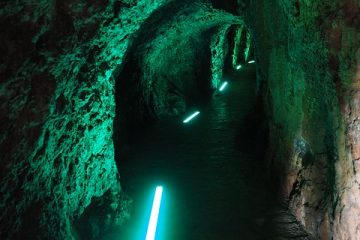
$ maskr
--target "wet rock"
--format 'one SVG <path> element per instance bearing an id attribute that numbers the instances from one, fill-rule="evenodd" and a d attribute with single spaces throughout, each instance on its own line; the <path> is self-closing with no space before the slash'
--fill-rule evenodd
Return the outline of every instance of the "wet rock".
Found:
<path id="1" fill-rule="evenodd" d="M 134 33 L 149 15 L 167 1 L 156 1 L 151 4 L 141 1 L 131 7 L 121 6 L 117 8 L 118 14 L 114 16 L 112 2 L 99 3 L 84 1 L 52 1 L 48 2 L 23 1 L 3 3 L 0 11 L 2 60 L 0 69 L 1 81 L 1 118 L 2 132 L 0 140 L 1 154 L 1 194 L 0 235 L 2 239 L 27 239 L 35 236 L 40 239 L 71 239 L 75 233 L 82 235 L 81 228 L 72 224 L 81 216 L 92 216 L 82 213 L 102 209 L 107 213 L 99 216 L 96 222 L 100 231 L 88 230 L 93 238 L 111 225 L 119 225 L 128 218 L 129 201 L 121 190 L 117 168 L 114 158 L 114 148 L 112 139 L 115 110 L 113 72 L 121 62 L 129 43 L 128 36 Z"/>
<path id="2" fill-rule="evenodd" d="M 358 67 L 357 56 L 360 37 L 356 20 L 359 4 L 354 1 L 286 1 L 259 1 L 251 2 L 248 11 L 247 23 L 253 32 L 255 53 L 258 58 L 258 65 L 262 82 L 262 92 L 266 107 L 270 130 L 269 165 L 273 173 L 271 177 L 281 185 L 279 195 L 289 201 L 292 211 L 308 232 L 321 239 L 359 239 L 360 214 L 358 200 L 360 198 L 356 164 L 358 152 L 358 138 L 360 134 L 357 121 L 358 96 L 357 71 Z"/>

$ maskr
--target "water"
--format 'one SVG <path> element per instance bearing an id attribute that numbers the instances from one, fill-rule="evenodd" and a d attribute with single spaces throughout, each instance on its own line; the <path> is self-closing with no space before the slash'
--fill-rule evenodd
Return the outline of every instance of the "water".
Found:
<path id="1" fill-rule="evenodd" d="M 240 74 L 231 79 L 227 79 L 229 83 L 225 90 L 219 94 L 215 95 L 209 104 L 193 109 L 201 111 L 200 115 L 187 124 L 181 123 L 190 112 L 185 116 L 158 122 L 149 128 L 130 149 L 129 158 L 122 168 L 122 184 L 125 190 L 134 199 L 134 207 L 131 220 L 118 232 L 109 234 L 105 239 L 145 239 L 146 230 L 154 192 L 157 185 L 162 185 L 164 189 L 156 240 L 243 239 L 259 239 L 264 236 L 262 229 L 268 210 L 266 182 L 261 162 L 242 146 L 250 136 L 245 135 L 244 121 L 249 112 L 253 109 L 255 98 L 255 79 L 252 74 Z M 278 237 L 278 232 L 272 236 Z"/>

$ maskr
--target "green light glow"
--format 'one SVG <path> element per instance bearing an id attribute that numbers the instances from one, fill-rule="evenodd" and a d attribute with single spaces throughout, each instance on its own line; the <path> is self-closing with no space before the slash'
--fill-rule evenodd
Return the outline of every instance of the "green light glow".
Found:
<path id="1" fill-rule="evenodd" d="M 228 82 L 224 82 L 220 88 L 219 91 L 223 91 L 228 84 Z"/>
<path id="2" fill-rule="evenodd" d="M 237 65 L 236 68 L 238 70 L 240 70 L 242 67 L 242 65 Z"/>
<path id="3" fill-rule="evenodd" d="M 246 61 L 248 58 L 250 54 L 251 42 L 251 36 L 247 30 L 246 32 L 246 47 L 244 51 L 244 60 Z"/>
<path id="4" fill-rule="evenodd" d="M 256 61 L 252 60 L 248 62 L 249 64 L 256 63 L 254 62 Z"/>
<path id="5" fill-rule="evenodd" d="M 239 60 L 239 56 L 241 45 L 240 47 L 241 41 L 241 37 L 244 26 L 243 25 L 239 25 L 236 31 L 236 34 L 234 40 L 234 46 L 232 60 L 232 64 L 234 67 L 234 69 L 236 65 Z"/>
<path id="6" fill-rule="evenodd" d="M 160 208 L 163 189 L 163 187 L 161 186 L 157 186 L 155 192 L 154 200 L 153 202 L 151 214 L 150 218 L 147 232 L 145 240 L 154 240 L 155 238 L 156 230 Z"/>
<path id="7" fill-rule="evenodd" d="M 193 119 L 195 117 L 201 113 L 198 111 L 196 111 L 196 112 L 184 120 L 183 123 L 187 123 Z"/>

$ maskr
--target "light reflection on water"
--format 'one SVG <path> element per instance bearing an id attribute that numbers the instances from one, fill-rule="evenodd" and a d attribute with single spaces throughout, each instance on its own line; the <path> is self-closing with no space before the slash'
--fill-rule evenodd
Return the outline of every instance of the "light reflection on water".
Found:
<path id="1" fill-rule="evenodd" d="M 256 232 L 253 228 L 253 223 L 251 219 L 258 210 L 264 192 L 261 177 L 252 156 L 241 152 L 235 142 L 242 121 L 252 107 L 254 96 L 253 80 L 232 81 L 223 94 L 214 96 L 213 100 L 205 109 L 201 109 L 200 117 L 185 126 L 181 125 L 178 120 L 158 123 L 150 131 L 139 144 L 132 149 L 131 164 L 127 169 L 127 178 L 126 188 L 129 194 L 134 198 L 135 204 L 133 219 L 124 230 L 130 239 L 144 239 L 148 217 L 151 206 L 151 189 L 160 184 L 164 185 L 164 198 L 162 203 L 156 240 L 213 239 L 251 239 Z"/>

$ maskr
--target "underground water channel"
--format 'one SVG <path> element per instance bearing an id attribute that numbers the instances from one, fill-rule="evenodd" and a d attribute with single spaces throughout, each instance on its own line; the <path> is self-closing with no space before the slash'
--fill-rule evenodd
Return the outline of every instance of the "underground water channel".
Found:
<path id="1" fill-rule="evenodd" d="M 254 66 L 249 65 L 226 80 L 228 84 L 214 94 L 211 101 L 206 106 L 200 106 L 192 112 L 187 112 L 182 116 L 164 120 L 153 124 L 143 135 L 138 137 L 135 143 L 131 146 L 128 159 L 121 168 L 122 183 L 125 190 L 134 200 L 134 206 L 131 220 L 120 233 L 122 239 L 145 239 L 155 187 L 160 185 L 164 188 L 157 230 L 156 239 L 219 239 L 219 236 L 228 236 L 227 239 L 245 234 L 249 226 L 250 205 L 254 203 L 254 199 L 263 199 L 260 195 L 254 196 L 254 191 L 260 190 L 258 194 L 262 194 L 260 183 L 256 176 L 257 164 L 250 154 L 242 153 L 240 143 L 247 138 L 241 139 L 242 123 L 247 115 L 252 109 L 255 99 L 255 81 Z M 195 111 L 200 111 L 197 116 L 185 123 L 184 120 Z"/>
<path id="2" fill-rule="evenodd" d="M 128 156 L 127 161 L 120 163 L 122 183 L 124 190 L 133 200 L 133 208 L 130 219 L 123 227 L 104 236 L 103 240 L 118 239 L 128 239 L 135 240 L 146 239 L 152 205 L 156 186 L 162 186 L 162 196 L 155 237 L 158 240 L 225 239 L 260 239 L 264 236 L 261 230 L 269 205 L 269 195 L 262 162 L 253 151 L 263 151 L 260 146 L 251 146 L 253 137 L 248 129 L 249 117 L 254 112 L 256 79 L 255 68 L 254 64 L 249 63 L 240 69 L 235 68 L 223 83 L 218 91 L 213 94 L 212 98 L 207 104 L 194 109 L 180 117 L 175 117 L 158 121 L 150 125 L 144 133 L 136 137 L 136 141 L 127 150 Z"/>

